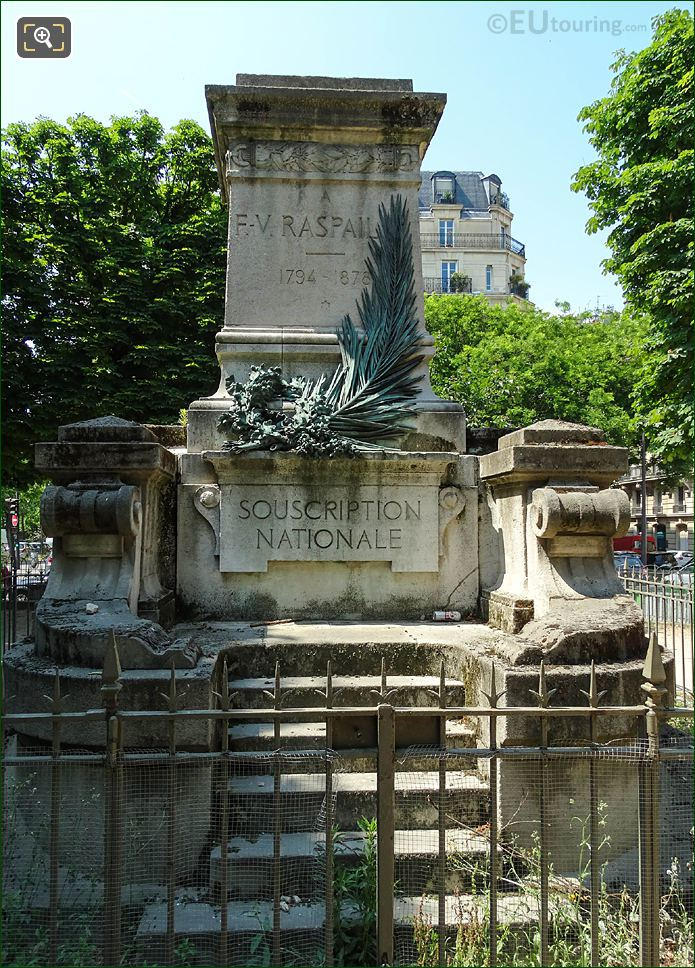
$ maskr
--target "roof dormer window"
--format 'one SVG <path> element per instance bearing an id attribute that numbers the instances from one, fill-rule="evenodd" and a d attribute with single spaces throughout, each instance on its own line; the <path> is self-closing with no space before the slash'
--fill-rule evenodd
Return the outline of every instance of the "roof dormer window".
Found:
<path id="1" fill-rule="evenodd" d="M 433 188 L 434 200 L 436 204 L 449 203 L 453 203 L 455 196 L 455 188 L 453 176 L 449 174 L 445 175 L 436 174 L 433 179 Z"/>

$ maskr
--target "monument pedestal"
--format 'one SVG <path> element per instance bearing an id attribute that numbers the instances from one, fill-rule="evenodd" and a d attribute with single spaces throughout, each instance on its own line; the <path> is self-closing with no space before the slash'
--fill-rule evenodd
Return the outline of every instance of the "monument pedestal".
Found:
<path id="1" fill-rule="evenodd" d="M 225 618 L 367 619 L 372 618 L 415 619 L 442 607 L 469 614 L 475 611 L 478 593 L 477 570 L 470 553 L 477 545 L 477 488 L 474 458 L 452 453 L 367 451 L 354 458 L 315 460 L 284 453 L 233 455 L 224 450 L 182 456 L 179 494 L 177 592 L 181 606 L 188 614 Z"/>
<path id="2" fill-rule="evenodd" d="M 439 122 L 447 98 L 441 94 L 413 92 L 411 80 L 309 78 L 238 74 L 236 86 L 207 86 L 206 92 L 221 187 L 229 206 L 229 248 L 224 328 L 216 335 L 216 353 L 221 372 L 219 388 L 213 396 L 193 402 L 188 410 L 188 451 L 218 450 L 225 440 L 216 428 L 218 414 L 225 409 L 227 380 L 245 381 L 252 366 L 279 366 L 286 381 L 298 376 L 314 380 L 333 373 L 341 360 L 336 332 L 346 314 L 358 323 L 358 301 L 372 282 L 366 264 L 370 241 L 376 239 L 380 208 L 398 194 L 407 202 L 413 249 L 414 284 L 422 357 L 415 420 L 407 441 L 394 441 L 406 450 L 465 450 L 465 418 L 461 406 L 436 399 L 430 385 L 428 363 L 435 349 L 425 326 L 418 215 L 421 160 Z"/>

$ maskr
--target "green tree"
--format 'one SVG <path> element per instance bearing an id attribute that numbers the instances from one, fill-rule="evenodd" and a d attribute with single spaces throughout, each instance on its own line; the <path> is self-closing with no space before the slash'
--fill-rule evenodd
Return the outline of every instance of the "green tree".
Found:
<path id="1" fill-rule="evenodd" d="M 644 365 L 636 381 L 635 396 L 639 416 L 646 423 L 650 449 L 674 474 L 690 466 L 693 445 L 692 374 L 693 352 L 692 322 L 693 318 L 693 19 L 688 11 L 675 9 L 653 19 L 653 43 L 638 53 L 619 52 L 612 68 L 614 75 L 609 95 L 582 109 L 579 117 L 598 156 L 595 161 L 578 169 L 571 188 L 585 192 L 594 214 L 586 225 L 589 233 L 609 228 L 608 244 L 611 254 L 603 266 L 621 281 L 627 304 L 647 316 L 649 327 Z"/>
<path id="2" fill-rule="evenodd" d="M 1 172 L 4 209 L 4 375 L 3 388 L 5 481 L 20 485 L 34 480 L 32 444 L 53 437 L 59 424 L 109 413 L 144 422 L 175 422 L 183 405 L 215 389 L 214 336 L 223 319 L 226 230 L 210 138 L 197 123 L 183 120 L 166 134 L 159 121 L 146 113 L 114 119 L 107 126 L 81 114 L 64 125 L 45 119 L 29 124 L 11 124 L 3 133 Z"/>
<path id="3" fill-rule="evenodd" d="M 424 304 L 428 328 L 435 338 L 436 352 L 430 367 L 433 388 L 438 395 L 463 403 L 470 426 L 520 427 L 541 419 L 561 419 L 601 427 L 612 442 L 635 447 L 636 437 L 629 396 L 641 363 L 641 351 L 646 328 L 641 318 L 606 310 L 595 319 L 589 313 L 552 315 L 528 304 L 489 305 L 483 296 L 430 295 Z"/>

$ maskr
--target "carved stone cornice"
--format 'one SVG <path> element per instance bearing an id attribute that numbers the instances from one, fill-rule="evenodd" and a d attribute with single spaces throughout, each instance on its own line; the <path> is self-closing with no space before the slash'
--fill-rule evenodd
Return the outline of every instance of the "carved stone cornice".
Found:
<path id="1" fill-rule="evenodd" d="M 226 153 L 225 173 L 227 178 L 248 172 L 279 172 L 335 174 L 403 173 L 418 172 L 420 161 L 418 147 L 414 145 L 384 144 L 367 145 L 357 144 L 331 144 L 318 142 L 237 140 L 229 143 Z"/>

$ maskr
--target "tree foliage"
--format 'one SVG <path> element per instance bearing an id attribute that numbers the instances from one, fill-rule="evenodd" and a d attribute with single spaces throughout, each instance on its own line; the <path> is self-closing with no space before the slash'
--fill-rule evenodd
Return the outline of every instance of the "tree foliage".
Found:
<path id="1" fill-rule="evenodd" d="M 430 368 L 433 388 L 438 395 L 463 403 L 470 426 L 520 427 L 541 419 L 560 419 L 602 427 L 611 442 L 634 446 L 636 438 L 630 395 L 641 366 L 641 351 L 646 328 L 641 318 L 608 310 L 595 319 L 589 313 L 553 315 L 528 304 L 489 305 L 484 296 L 432 295 L 425 300 L 425 314 L 428 327 L 435 339 L 436 352 Z"/>
<path id="2" fill-rule="evenodd" d="M 45 119 L 29 124 L 11 124 L 3 133 L 1 172 L 4 209 L 4 375 L 3 388 L 5 480 L 20 484 L 34 479 L 32 443 L 53 437 L 59 424 L 109 413 L 144 422 L 173 422 L 191 400 L 211 392 L 215 387 L 214 336 L 223 319 L 226 232 L 210 138 L 197 123 L 183 120 L 166 134 L 156 118 L 144 114 L 113 119 L 107 126 L 81 114 L 64 125 Z"/>
<path id="3" fill-rule="evenodd" d="M 598 159 L 578 169 L 572 188 L 586 193 L 594 214 L 586 225 L 590 233 L 609 228 L 608 244 L 611 254 L 603 266 L 620 280 L 628 305 L 647 316 L 649 327 L 644 365 L 636 381 L 636 401 L 641 419 L 646 423 L 650 450 L 668 470 L 677 471 L 690 466 L 693 443 L 692 376 L 693 350 L 692 322 L 693 318 L 693 18 L 688 11 L 675 9 L 655 18 L 652 43 L 638 54 L 621 51 L 612 67 L 614 74 L 610 94 L 583 109 L 580 116 Z"/>

